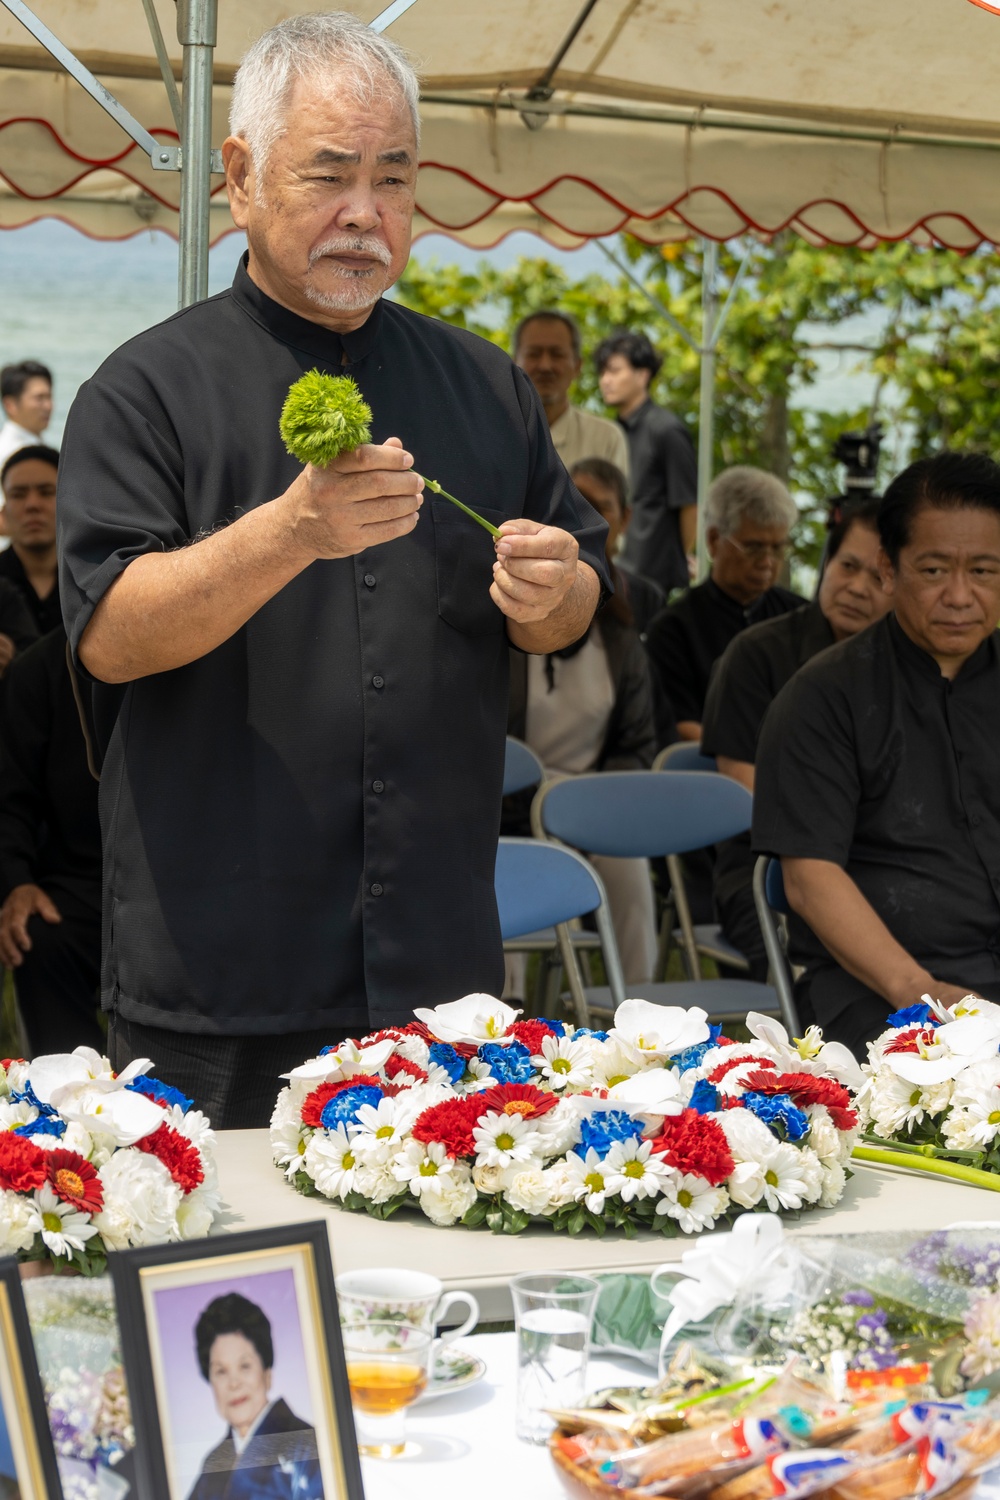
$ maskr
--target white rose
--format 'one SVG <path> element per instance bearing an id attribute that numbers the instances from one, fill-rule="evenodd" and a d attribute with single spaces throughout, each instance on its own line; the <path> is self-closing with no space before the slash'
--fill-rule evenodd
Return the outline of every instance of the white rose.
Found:
<path id="1" fill-rule="evenodd" d="M 34 1242 L 37 1219 L 32 1200 L 12 1191 L 0 1191 L 0 1253 L 9 1255 L 28 1250 Z"/>
<path id="2" fill-rule="evenodd" d="M 513 1175 L 513 1168 L 493 1165 L 488 1166 L 477 1164 L 473 1170 L 472 1179 L 476 1189 L 486 1195 L 492 1196 L 506 1189 Z"/>
<path id="3" fill-rule="evenodd" d="M 177 1236 L 177 1211 L 183 1195 L 163 1164 L 151 1155 L 131 1149 L 119 1149 L 99 1170 L 104 1192 L 104 1206 L 92 1221 L 110 1249 L 123 1249 L 130 1246 L 160 1243 Z"/>
<path id="4" fill-rule="evenodd" d="M 753 1208 L 764 1195 L 764 1170 L 761 1164 L 754 1162 L 739 1162 L 726 1183 L 730 1198 L 743 1208 Z"/>
<path id="5" fill-rule="evenodd" d="M 575 1180 L 564 1158 L 542 1172 L 547 1186 L 549 1202 L 549 1211 L 554 1211 L 575 1201 Z"/>
<path id="6" fill-rule="evenodd" d="M 531 1215 L 543 1215 L 549 1210 L 550 1196 L 549 1182 L 544 1171 L 535 1165 L 516 1172 L 504 1191 L 505 1200 L 514 1208 Z"/>
<path id="7" fill-rule="evenodd" d="M 183 1196 L 177 1211 L 176 1219 L 179 1238 L 183 1240 L 206 1237 L 210 1232 L 221 1208 L 221 1198 L 217 1192 L 202 1186 Z"/>
<path id="8" fill-rule="evenodd" d="M 580 1122 L 590 1112 L 591 1100 L 581 1096 L 566 1096 L 552 1109 L 536 1119 L 536 1127 L 542 1139 L 541 1151 L 545 1158 L 563 1156 L 580 1139 Z"/>
<path id="9" fill-rule="evenodd" d="M 463 1180 L 450 1175 L 436 1178 L 432 1188 L 421 1192 L 419 1200 L 421 1209 L 432 1222 L 440 1226 L 447 1227 L 457 1222 L 475 1203 L 477 1196 L 476 1186 L 471 1179 Z"/>
<path id="10" fill-rule="evenodd" d="M 819 1206 L 825 1208 L 834 1207 L 839 1201 L 843 1194 L 847 1181 L 845 1172 L 839 1161 L 827 1160 L 822 1163 L 822 1190 L 819 1200 Z"/>

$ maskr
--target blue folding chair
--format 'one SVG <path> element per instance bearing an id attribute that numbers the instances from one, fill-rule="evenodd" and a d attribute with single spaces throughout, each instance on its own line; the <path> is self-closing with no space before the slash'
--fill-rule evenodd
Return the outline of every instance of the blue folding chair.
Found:
<path id="1" fill-rule="evenodd" d="M 595 869 L 576 851 L 534 839 L 503 837 L 499 840 L 495 872 L 495 885 L 502 937 L 505 943 L 537 933 L 540 928 L 554 928 L 579 1026 L 589 1026 L 589 1008 L 568 922 L 593 912 L 597 929 L 597 938 L 615 1007 L 625 998 L 624 979 L 603 885 Z"/>
<path id="2" fill-rule="evenodd" d="M 728 941 L 718 923 L 692 924 L 682 867 L 678 856 L 670 856 L 667 861 L 671 890 L 661 927 L 657 965 L 657 974 L 665 974 L 671 941 L 677 942 L 684 952 L 689 974 L 695 978 L 700 971 L 699 955 L 742 972 L 749 973 L 749 964 L 743 952 Z M 653 769 L 660 771 L 692 771 L 717 772 L 717 763 L 714 758 L 703 755 L 697 742 L 688 741 L 674 744 L 659 753 L 653 763 Z M 678 922 L 676 930 L 672 926 L 674 911 Z"/>
<path id="3" fill-rule="evenodd" d="M 785 921 L 791 910 L 785 892 L 781 860 L 760 856 L 755 864 L 753 880 L 754 899 L 769 964 L 769 977 L 778 995 L 783 1018 L 791 1036 L 798 1036 L 800 1025 L 794 1000 L 792 979 L 786 951 L 787 933 Z"/>
<path id="4" fill-rule="evenodd" d="M 544 769 L 541 762 L 527 744 L 512 736 L 507 736 L 506 740 L 503 785 L 503 796 L 538 786 L 544 777 Z"/>
<path id="5" fill-rule="evenodd" d="M 752 799 L 748 791 L 730 779 L 703 772 L 680 772 L 669 775 L 638 771 L 584 775 L 542 786 L 532 804 L 532 827 L 537 837 L 553 839 L 593 854 L 628 858 L 678 855 L 734 836 L 750 827 Z M 632 995 L 663 1004 L 698 1005 L 714 1016 L 740 1017 L 750 1010 L 785 1014 L 775 988 L 740 979 L 705 980 L 700 977 L 683 982 L 629 986 Z M 585 990 L 587 1003 L 593 1009 L 606 1010 L 616 1002 L 611 987 Z"/>

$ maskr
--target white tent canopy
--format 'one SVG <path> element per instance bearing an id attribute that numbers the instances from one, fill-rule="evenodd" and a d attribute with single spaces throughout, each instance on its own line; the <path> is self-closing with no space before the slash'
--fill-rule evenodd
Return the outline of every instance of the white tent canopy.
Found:
<path id="1" fill-rule="evenodd" d="M 417 231 L 441 230 L 474 245 L 491 245 L 512 229 L 529 228 L 564 246 L 625 228 L 654 243 L 694 232 L 724 240 L 752 227 L 768 233 L 790 225 L 812 240 L 857 244 L 911 236 L 962 248 L 1000 240 L 1000 98 L 995 83 L 1000 30 L 994 17 L 962 0 L 570 0 L 417 0 L 390 31 L 416 57 L 424 82 L 424 131 Z M 94 236 L 124 237 L 150 224 L 177 232 L 177 175 L 152 171 L 144 155 L 5 10 L 0 7 L 0 228 L 58 215 Z M 159 140 L 175 145 L 176 136 L 140 0 L 33 0 L 33 10 Z M 241 54 L 256 35 L 283 15 L 318 6 L 266 0 L 220 0 L 212 143 L 224 138 L 229 85 Z M 177 75 L 180 55 L 172 0 L 153 0 Z M 232 227 L 217 177 L 210 223 L 213 240 Z M 383 8 L 376 0 L 350 6 L 367 21 Z"/>

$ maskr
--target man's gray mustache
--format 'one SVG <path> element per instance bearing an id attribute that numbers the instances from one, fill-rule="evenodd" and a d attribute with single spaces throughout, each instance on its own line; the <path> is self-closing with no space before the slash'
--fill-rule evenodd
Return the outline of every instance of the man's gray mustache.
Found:
<path id="1" fill-rule="evenodd" d="M 341 254 L 369 255 L 385 266 L 391 263 L 391 253 L 381 241 L 358 238 L 338 238 L 326 242 L 312 250 L 309 255 L 309 267 L 325 256 Z"/>

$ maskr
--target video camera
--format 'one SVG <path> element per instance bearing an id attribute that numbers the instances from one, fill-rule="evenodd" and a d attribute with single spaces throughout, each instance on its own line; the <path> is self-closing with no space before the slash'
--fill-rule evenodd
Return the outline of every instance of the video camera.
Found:
<path id="1" fill-rule="evenodd" d="M 835 443 L 832 455 L 835 461 L 845 466 L 844 492 L 828 501 L 827 529 L 837 524 L 852 507 L 874 495 L 883 428 L 878 422 L 869 425 L 863 432 L 843 432 Z"/>

